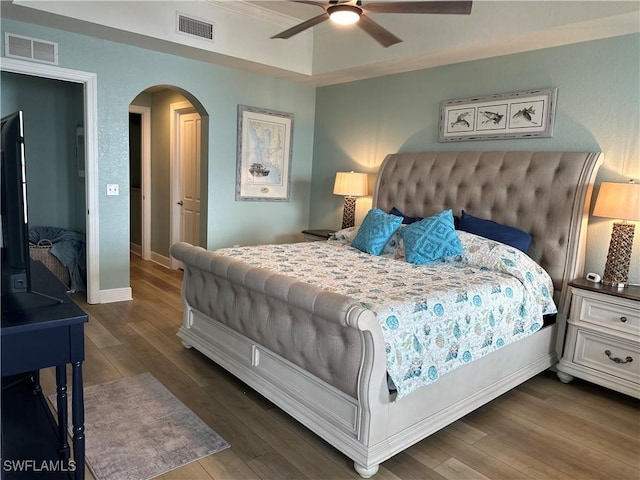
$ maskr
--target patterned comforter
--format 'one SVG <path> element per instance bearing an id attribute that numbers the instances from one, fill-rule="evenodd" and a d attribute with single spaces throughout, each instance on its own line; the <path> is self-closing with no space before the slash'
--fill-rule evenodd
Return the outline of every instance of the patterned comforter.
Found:
<path id="1" fill-rule="evenodd" d="M 352 297 L 377 315 L 386 344 L 388 374 L 397 390 L 397 400 L 460 366 L 531 334 L 542 327 L 542 315 L 557 313 L 552 297 L 553 285 L 547 273 L 524 253 L 509 246 L 461 231 L 457 232 L 464 249 L 464 254 L 423 265 L 414 265 L 404 261 L 404 251 L 398 235 L 390 241 L 381 256 L 372 256 L 348 246 L 356 230 L 351 230 L 329 241 L 219 249 L 215 253 L 240 259 L 252 265 L 302 280 L 326 290 Z"/>

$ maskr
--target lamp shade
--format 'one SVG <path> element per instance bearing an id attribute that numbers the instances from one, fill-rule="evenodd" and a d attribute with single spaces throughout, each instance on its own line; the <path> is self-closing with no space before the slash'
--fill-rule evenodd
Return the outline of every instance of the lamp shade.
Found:
<path id="1" fill-rule="evenodd" d="M 633 221 L 640 221 L 640 184 L 632 183 L 620 183 L 602 182 L 600 187 L 593 213 L 594 216 Z"/>
<path id="2" fill-rule="evenodd" d="M 337 172 L 336 174 L 333 193 L 337 195 L 354 196 L 364 196 L 368 194 L 368 177 L 366 173 L 348 172 Z"/>

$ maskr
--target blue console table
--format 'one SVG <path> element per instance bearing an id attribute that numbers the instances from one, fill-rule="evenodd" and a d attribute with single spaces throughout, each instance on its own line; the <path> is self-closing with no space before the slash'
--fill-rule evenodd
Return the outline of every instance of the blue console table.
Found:
<path id="1" fill-rule="evenodd" d="M 33 393 L 41 397 L 41 405 L 46 406 L 39 383 L 38 371 L 43 368 L 56 367 L 57 401 L 57 441 L 59 458 L 49 460 L 61 460 L 76 480 L 84 480 L 85 462 L 84 407 L 83 394 L 82 365 L 84 358 L 84 323 L 88 321 L 86 313 L 71 299 L 65 286 L 40 262 L 33 261 L 31 265 L 32 293 L 2 295 L 1 343 L 1 371 L 3 379 L 3 399 L 8 392 L 4 391 L 6 377 L 31 372 Z M 71 400 L 72 440 L 75 465 L 69 462 L 70 450 L 67 439 L 68 418 L 66 365 L 71 363 L 72 375 L 72 396 Z M 11 438 L 3 438 L 3 465 L 10 459 L 8 449 L 11 444 Z"/>

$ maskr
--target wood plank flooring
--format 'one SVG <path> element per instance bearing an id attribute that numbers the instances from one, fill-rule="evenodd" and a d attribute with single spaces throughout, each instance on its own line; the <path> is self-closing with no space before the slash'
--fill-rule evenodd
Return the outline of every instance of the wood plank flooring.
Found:
<path id="1" fill-rule="evenodd" d="M 79 294 L 76 299 L 91 318 L 85 329 L 86 344 L 85 387 L 149 371 L 216 431 L 231 444 L 230 448 L 158 477 L 163 480 L 342 479 L 360 478 L 352 468 L 352 462 L 255 392 L 193 349 L 184 349 L 175 332 L 183 319 L 180 292 L 182 272 L 169 270 L 134 256 L 130 262 L 134 301 L 101 305 L 87 305 Z M 640 401 L 579 380 L 566 385 L 559 382 L 551 372 L 545 372 L 383 463 L 374 479 L 567 479 L 640 480 Z M 45 393 L 55 392 L 54 370 L 50 369 L 41 374 Z M 92 435 L 88 424 L 87 435 Z"/>

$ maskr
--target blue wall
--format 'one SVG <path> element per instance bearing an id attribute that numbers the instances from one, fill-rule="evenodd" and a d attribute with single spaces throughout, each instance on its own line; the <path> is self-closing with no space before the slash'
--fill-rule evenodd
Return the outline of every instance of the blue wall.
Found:
<path id="1" fill-rule="evenodd" d="M 331 194 L 335 172 L 342 170 L 375 172 L 387 153 L 402 151 L 447 150 L 537 150 L 600 151 L 604 153 L 604 165 L 599 172 L 597 181 L 626 181 L 630 178 L 640 179 L 640 35 L 634 34 L 607 39 L 469 62 L 338 85 L 319 88 L 316 101 L 316 120 L 310 226 L 316 228 L 340 228 L 342 199 Z M 554 136 L 549 138 L 443 143 L 438 143 L 439 103 L 444 100 L 518 91 L 545 87 L 558 87 Z M 611 234 L 612 220 L 591 217 L 588 232 L 586 270 L 602 273 Z M 630 276 L 632 281 L 640 282 L 640 241 L 636 238 Z M 358 200 L 358 215 L 361 219 L 371 205 L 371 197 Z"/>
<path id="2" fill-rule="evenodd" d="M 97 73 L 98 115 L 98 138 L 100 285 L 101 290 L 129 287 L 129 227 L 128 106 L 139 93 L 154 85 L 171 85 L 189 93 L 199 101 L 209 115 L 208 214 L 207 221 L 208 247 L 213 248 L 227 245 L 293 241 L 308 224 L 315 104 L 315 88 L 296 84 L 242 71 L 54 29 L 3 18 L 1 26 L 2 34 L 6 32 L 57 42 L 59 46 L 59 67 Z M 237 107 L 238 103 L 292 113 L 295 117 L 294 125 L 291 202 L 235 202 Z M 120 196 L 106 196 L 106 184 L 115 183 L 120 185 Z"/>
<path id="3" fill-rule="evenodd" d="M 350 169 L 371 172 L 373 176 L 386 153 L 399 151 L 480 149 L 517 150 L 601 150 L 606 156 L 597 181 L 619 181 L 640 177 L 640 53 L 640 35 L 632 35 L 428 69 L 317 89 L 250 73 L 3 18 L 2 31 L 58 42 L 60 66 L 98 74 L 98 86 L 100 250 L 101 290 L 129 286 L 129 230 L 128 165 L 128 105 L 140 93 L 153 85 L 170 85 L 192 94 L 209 114 L 208 248 L 230 245 L 293 241 L 303 227 L 336 228 L 340 225 L 342 199 L 331 194 L 335 171 Z M 558 87 L 558 96 L 554 137 L 545 139 L 508 140 L 441 144 L 437 142 L 439 103 L 443 100 L 540 88 Z M 295 114 L 291 202 L 235 202 L 236 126 L 238 103 Z M 595 218 L 590 221 L 586 270 L 602 272 L 611 230 L 611 221 Z M 640 281 L 640 241 L 636 241 L 632 263 L 631 281 Z M 122 194 L 118 197 L 106 197 L 106 183 L 120 183 Z M 359 201 L 358 214 L 360 218 L 372 203 L 367 198 Z"/>
<path id="4" fill-rule="evenodd" d="M 25 141 L 25 151 L 27 167 L 29 214 L 29 227 L 50 226 L 85 232 L 85 187 L 84 178 L 80 176 L 76 155 L 76 126 L 83 124 L 83 94 L 81 85 L 72 83 L 4 72 L 2 72 L 1 112 L 3 116 L 21 109 L 24 115 Z"/>

